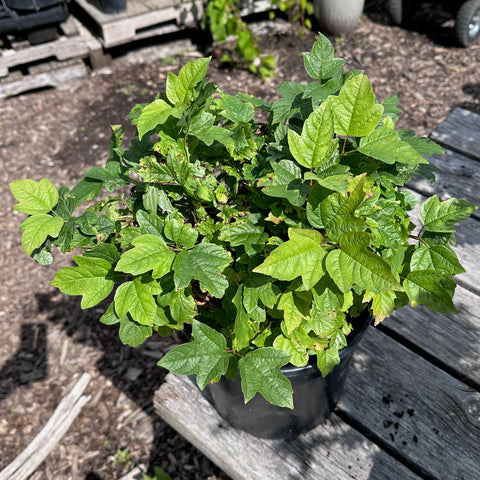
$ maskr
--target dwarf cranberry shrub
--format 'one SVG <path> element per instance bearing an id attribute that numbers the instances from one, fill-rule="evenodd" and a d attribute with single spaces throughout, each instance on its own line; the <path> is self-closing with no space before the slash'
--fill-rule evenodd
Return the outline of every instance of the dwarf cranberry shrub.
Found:
<path id="1" fill-rule="evenodd" d="M 179 374 L 196 374 L 200 389 L 223 375 L 234 377 L 239 369 L 246 402 L 259 392 L 271 403 L 292 408 L 292 389 L 279 368 L 289 362 L 300 367 L 315 357 L 319 369 L 326 375 L 339 361 L 338 351 L 346 346 L 351 318 L 369 308 L 379 322 L 401 306 L 423 304 L 439 312 L 453 312 L 454 276 L 464 271 L 451 247 L 457 222 L 468 217 L 476 207 L 465 200 L 429 198 L 420 206 L 418 229 L 408 216 L 418 200 L 403 187 L 415 173 L 434 180 L 434 170 L 423 157 L 443 151 L 437 144 L 394 126 L 400 112 L 395 96 L 378 103 L 368 77 L 360 71 L 344 72 L 344 60 L 334 57 L 333 46 L 321 35 L 304 58 L 305 67 L 312 80 L 308 85 L 287 82 L 277 88 L 279 99 L 272 104 L 245 94 L 227 95 L 206 80 L 208 57 L 187 63 L 177 75 L 169 72 L 165 91 L 149 104 L 135 106 L 128 116 L 138 133 L 128 147 L 123 146 L 124 127 L 112 126 L 110 156 L 104 168 L 91 167 L 76 186 L 55 188 L 49 180 L 19 180 L 9 185 L 18 202 L 15 209 L 29 215 L 22 225 L 22 246 L 39 263 L 50 263 L 52 246 L 66 252 L 77 248 L 82 253 L 74 257 L 77 266 L 61 268 L 52 283 L 67 295 L 82 295 L 81 307 L 90 308 L 111 295 L 111 302 L 100 322 L 118 326 L 121 340 L 134 348 L 155 332 L 164 336 L 191 323 L 193 340 L 169 351 L 159 364 Z"/>

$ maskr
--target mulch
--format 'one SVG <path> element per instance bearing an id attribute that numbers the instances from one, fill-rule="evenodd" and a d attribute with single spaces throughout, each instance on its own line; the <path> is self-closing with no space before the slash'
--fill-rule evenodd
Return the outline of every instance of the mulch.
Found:
<path id="1" fill-rule="evenodd" d="M 62 397 L 84 371 L 92 376 L 86 393 L 93 396 L 66 434 L 33 476 L 35 480 L 92 480 L 120 478 L 138 466 L 146 470 L 160 465 L 173 479 L 194 479 L 227 480 L 227 476 L 154 414 L 152 396 L 166 374 L 155 362 L 180 338 L 166 339 L 153 338 L 137 349 L 126 348 L 119 342 L 116 327 L 103 326 L 97 321 L 104 308 L 99 306 L 87 311 L 80 310 L 78 299 L 64 296 L 48 285 L 58 267 L 70 264 L 72 257 L 56 258 L 52 267 L 38 266 L 22 252 L 18 228 L 25 216 L 12 211 L 14 200 L 8 192 L 8 183 L 16 179 L 49 177 L 56 185 L 72 185 L 81 178 L 81 171 L 94 165 L 103 165 L 108 155 L 109 124 L 126 124 L 125 116 L 136 103 L 149 101 L 164 87 L 167 71 L 176 70 L 188 60 L 200 55 L 195 47 L 168 59 L 149 60 L 148 50 L 119 55 L 108 70 L 92 72 L 87 79 L 73 83 L 63 90 L 45 90 L 14 97 L 0 103 L 0 185 L 4 207 L 0 263 L 0 470 L 27 446 L 48 420 Z M 348 68 L 365 69 L 379 100 L 398 93 L 403 114 L 398 127 L 413 129 L 420 135 L 428 135 L 457 105 L 480 113 L 480 85 L 479 80 L 480 44 L 463 50 L 453 44 L 453 19 L 429 2 L 418 11 L 410 30 L 392 26 L 374 2 L 367 2 L 367 11 L 356 30 L 345 37 L 333 39 L 337 55 L 346 59 Z M 221 68 L 214 52 L 209 77 L 226 92 L 242 91 L 270 100 L 277 96 L 273 89 L 284 81 L 306 81 L 300 52 L 310 50 L 315 35 L 288 24 L 281 32 L 267 23 L 261 38 L 262 47 L 277 57 L 278 75 L 267 85 L 246 72 Z"/>

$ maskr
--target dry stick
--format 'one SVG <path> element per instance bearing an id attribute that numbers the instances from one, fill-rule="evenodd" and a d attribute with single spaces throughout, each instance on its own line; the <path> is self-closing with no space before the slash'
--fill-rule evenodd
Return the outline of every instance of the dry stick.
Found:
<path id="1" fill-rule="evenodd" d="M 0 472 L 0 480 L 24 480 L 30 476 L 35 470 L 45 459 L 51 451 L 61 439 L 80 412 L 83 406 L 89 401 L 91 397 L 82 395 L 89 382 L 91 377 L 88 373 L 84 373 L 77 382 L 72 389 L 61 401 L 47 423 L 41 431 L 24 450 L 15 459 Z"/>

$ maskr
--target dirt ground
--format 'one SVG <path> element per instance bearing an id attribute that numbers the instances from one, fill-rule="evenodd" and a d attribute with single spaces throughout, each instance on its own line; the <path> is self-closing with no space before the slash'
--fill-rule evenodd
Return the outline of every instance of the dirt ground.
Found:
<path id="1" fill-rule="evenodd" d="M 32 477 L 36 480 L 97 480 L 118 479 L 139 466 L 145 470 L 160 466 L 174 479 L 194 479 L 227 480 L 227 476 L 156 416 L 153 409 L 152 397 L 166 373 L 155 364 L 173 340 L 152 339 L 136 350 L 121 346 L 115 327 L 103 326 L 97 320 L 103 309 L 80 310 L 78 299 L 68 298 L 49 286 L 57 267 L 69 264 L 71 258 L 57 258 L 51 268 L 37 265 L 22 252 L 18 228 L 25 215 L 12 212 L 14 201 L 8 190 L 8 182 L 27 177 L 38 180 L 47 176 L 57 185 L 72 185 L 81 178 L 81 171 L 94 165 L 102 165 L 108 154 L 109 124 L 127 123 L 125 118 L 133 104 L 150 101 L 162 89 L 168 70 L 176 71 L 182 64 L 200 54 L 194 47 L 174 57 L 151 60 L 152 49 L 118 56 L 108 70 L 91 72 L 87 79 L 73 83 L 63 90 L 44 90 L 0 101 L 0 186 L 4 209 L 1 219 L 0 284 L 0 470 L 28 445 L 49 419 L 59 401 L 84 371 L 92 376 L 86 392 L 92 397 L 65 435 Z M 379 100 L 397 92 L 404 115 L 399 122 L 399 127 L 414 129 L 418 134 L 428 135 L 457 105 L 480 113 L 480 44 L 464 49 L 454 46 L 452 18 L 427 3 L 418 11 L 410 30 L 391 26 L 375 2 L 367 2 L 366 13 L 355 31 L 343 38 L 334 39 L 337 55 L 346 59 L 348 68 L 364 69 L 369 76 Z M 221 69 L 214 58 L 208 76 L 223 90 L 232 93 L 243 91 L 267 99 L 276 98 L 274 88 L 285 81 L 306 81 L 300 53 L 310 50 L 315 35 L 291 25 L 281 33 L 275 31 L 261 35 L 262 46 L 277 58 L 278 75 L 267 85 L 245 72 Z"/>

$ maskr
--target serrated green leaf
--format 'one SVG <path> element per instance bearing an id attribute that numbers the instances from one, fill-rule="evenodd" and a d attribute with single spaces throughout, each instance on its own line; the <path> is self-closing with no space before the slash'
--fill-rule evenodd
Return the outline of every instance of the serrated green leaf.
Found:
<path id="1" fill-rule="evenodd" d="M 154 213 L 149 213 L 143 210 L 139 210 L 136 215 L 136 219 L 140 227 L 143 234 L 155 235 L 163 239 L 164 220 L 159 216 Z"/>
<path id="2" fill-rule="evenodd" d="M 307 199 L 307 218 L 310 224 L 317 228 L 324 228 L 328 230 L 328 235 L 333 240 L 337 240 L 344 232 L 357 230 L 360 231 L 365 230 L 367 224 L 362 219 L 355 216 L 355 211 L 367 197 L 364 191 L 365 179 L 365 175 L 360 175 L 350 179 L 348 188 L 344 193 L 340 193 L 327 191 L 322 187 L 315 185 Z"/>
<path id="3" fill-rule="evenodd" d="M 125 317 L 129 313 L 136 322 L 143 325 L 154 325 L 157 307 L 153 296 L 162 292 L 161 287 L 153 280 L 147 276 L 141 276 L 136 278 L 132 281 L 126 282 L 120 285 L 115 294 L 114 300 L 116 313 L 120 318 Z"/>
<path id="4" fill-rule="evenodd" d="M 187 248 L 193 247 L 197 239 L 198 235 L 198 231 L 192 227 L 192 225 L 188 223 L 184 224 L 182 220 L 176 218 L 169 220 L 165 223 L 164 232 L 166 237 L 170 240 L 174 242 L 177 246 L 181 246 Z"/>
<path id="5" fill-rule="evenodd" d="M 68 295 L 82 295 L 81 307 L 84 309 L 94 306 L 109 295 L 112 290 L 114 285 L 113 274 L 113 269 L 110 263 L 104 259 L 100 258 L 74 256 L 74 260 L 78 266 L 76 267 L 64 267 L 57 272 L 51 284 L 59 289 L 64 293 Z"/>
<path id="6" fill-rule="evenodd" d="M 196 375 L 199 388 L 203 390 L 207 384 L 219 376 L 226 373 L 231 354 L 226 352 L 227 346 L 225 337 L 220 333 L 196 320 L 193 321 L 192 332 L 193 340 L 188 343 L 174 347 L 157 364 L 167 369 L 174 373 L 185 375 Z"/>
<path id="7" fill-rule="evenodd" d="M 331 98 L 334 121 L 335 132 L 339 135 L 361 137 L 368 135 L 378 125 L 383 113 L 383 106 L 376 103 L 372 87 L 368 78 L 363 73 L 352 77 L 346 82 L 340 91 L 339 95 Z"/>
<path id="8" fill-rule="evenodd" d="M 407 143 L 417 151 L 420 155 L 430 156 L 436 154 L 441 154 L 445 153 L 443 148 L 438 144 L 430 139 L 426 137 L 416 137 L 414 131 L 410 130 L 398 130 L 398 133 L 403 141 Z"/>
<path id="9" fill-rule="evenodd" d="M 390 265 L 379 256 L 368 250 L 370 242 L 370 235 L 366 232 L 347 232 L 340 237 L 340 248 L 331 251 L 328 255 L 326 261 L 326 268 L 329 274 L 341 291 L 346 292 L 355 284 L 364 289 L 376 293 L 384 292 L 389 290 L 402 291 L 403 289 L 392 273 Z"/>
<path id="10" fill-rule="evenodd" d="M 192 323 L 196 313 L 194 297 L 190 294 L 187 295 L 184 289 L 180 289 L 182 290 L 175 291 L 172 297 L 169 305 L 170 311 L 172 317 L 179 326 L 185 323 Z"/>
<path id="11" fill-rule="evenodd" d="M 241 384 L 244 395 L 245 403 L 252 399 L 256 393 L 260 393 L 266 400 L 272 404 L 293 409 L 293 391 L 290 382 L 279 369 L 290 361 L 290 355 L 282 351 L 274 349 L 273 347 L 267 347 L 250 351 L 246 356 L 240 359 L 239 366 L 241 377 Z"/>
<path id="12" fill-rule="evenodd" d="M 236 313 L 234 325 L 234 337 L 231 345 L 238 351 L 240 351 L 249 346 L 250 341 L 256 336 L 256 326 L 249 313 L 245 309 L 243 304 L 244 286 L 240 285 L 238 288 L 232 301 L 236 308 Z"/>
<path id="13" fill-rule="evenodd" d="M 306 351 L 306 348 L 299 343 L 293 340 L 282 335 L 278 335 L 275 339 L 273 343 L 273 347 L 278 350 L 285 352 L 290 355 L 290 363 L 298 367 L 302 367 L 308 364 L 309 356 Z"/>
<path id="14" fill-rule="evenodd" d="M 421 271 L 414 271 L 409 273 L 403 284 L 411 304 L 413 307 L 422 304 L 435 311 L 442 313 L 456 313 L 456 309 L 452 301 L 455 285 L 453 281 L 451 286 L 449 280 L 442 273 L 434 270 L 423 270 Z"/>
<path id="15" fill-rule="evenodd" d="M 301 180 L 301 171 L 300 167 L 290 160 L 280 160 L 278 163 L 272 162 L 272 166 L 274 173 L 269 175 L 268 177 L 259 181 L 259 185 L 265 194 L 272 197 L 285 198 L 294 206 L 301 206 L 305 201 L 304 195 L 308 193 L 310 189 L 307 185 L 303 184 Z"/>
<path id="16" fill-rule="evenodd" d="M 364 302 L 371 302 L 371 306 L 372 312 L 375 317 L 375 324 L 379 323 L 392 314 L 396 308 L 396 302 L 397 296 L 396 292 L 392 291 L 383 292 L 374 294 L 370 292 L 364 296 Z"/>
<path id="17" fill-rule="evenodd" d="M 256 225 L 247 218 L 236 219 L 235 223 L 228 224 L 223 226 L 220 232 L 219 239 L 222 241 L 229 242 L 232 247 L 243 245 L 247 246 L 250 245 L 264 245 L 268 238 L 268 234 L 264 232 L 264 227 L 260 225 Z"/>
<path id="18" fill-rule="evenodd" d="M 211 146 L 216 141 L 222 144 L 230 151 L 234 149 L 234 144 L 231 131 L 227 129 L 214 124 L 216 118 L 211 114 L 203 111 L 196 115 L 192 120 L 188 128 L 188 134 L 194 136 L 205 143 L 207 146 Z"/>
<path id="19" fill-rule="evenodd" d="M 174 252 L 170 250 L 163 240 L 159 237 L 155 235 L 141 235 L 132 241 L 133 248 L 124 252 L 121 257 L 116 267 L 117 271 L 128 273 L 135 275 L 139 275 L 152 270 L 152 274 L 153 278 L 160 278 L 171 270 L 171 266 L 175 256 Z"/>
<path id="20" fill-rule="evenodd" d="M 189 62 L 183 66 L 177 76 L 171 72 L 167 72 L 166 93 L 168 100 L 174 104 L 182 103 L 191 100 L 193 92 L 198 83 L 205 78 L 210 60 L 210 58 L 200 58 Z"/>
<path id="21" fill-rule="evenodd" d="M 31 255 L 33 251 L 42 245 L 49 236 L 55 238 L 57 237 L 64 224 L 63 218 L 58 216 L 53 216 L 46 214 L 36 214 L 27 218 L 20 227 L 20 230 L 24 230 L 22 237 L 22 246 L 28 255 Z"/>
<path id="22" fill-rule="evenodd" d="M 152 327 L 148 325 L 143 325 L 135 321 L 127 316 L 120 319 L 119 337 L 123 344 L 127 345 L 134 348 L 140 345 L 148 338 L 152 335 Z"/>
<path id="23" fill-rule="evenodd" d="M 285 122 L 289 118 L 293 117 L 297 113 L 307 116 L 310 112 L 312 108 L 312 103 L 310 99 L 303 98 L 305 87 L 299 83 L 291 82 L 284 82 L 284 83 L 275 89 L 282 97 L 276 100 L 271 107 L 273 114 L 273 123 Z"/>
<path id="24" fill-rule="evenodd" d="M 278 287 L 263 275 L 251 273 L 244 283 L 243 302 L 246 312 L 251 313 L 258 304 L 260 300 L 264 306 L 268 308 L 273 308 L 277 301 L 279 294 Z"/>
<path id="25" fill-rule="evenodd" d="M 380 126 L 372 131 L 371 133 L 361 139 L 358 151 L 366 155 L 384 162 L 388 164 L 401 163 L 411 166 L 415 166 L 428 163 L 417 151 L 406 142 L 402 141 L 396 130 L 384 126 Z"/>
<path id="26" fill-rule="evenodd" d="M 325 36 L 320 33 L 312 48 L 311 52 L 307 52 L 303 53 L 305 69 L 311 78 L 323 80 L 331 78 L 338 72 L 343 70 L 343 67 L 346 62 L 342 59 L 334 57 L 334 49 L 332 44 Z"/>
<path id="27" fill-rule="evenodd" d="M 120 322 L 120 318 L 116 315 L 113 301 L 107 309 L 104 314 L 100 317 L 99 321 L 103 324 L 108 325 L 112 325 L 116 324 Z"/>
<path id="28" fill-rule="evenodd" d="M 287 334 L 291 334 L 296 328 L 300 326 L 304 318 L 304 316 L 297 306 L 295 300 L 292 290 L 281 295 L 277 308 L 283 311 L 283 321 L 286 328 Z"/>
<path id="29" fill-rule="evenodd" d="M 410 263 L 410 268 L 412 271 L 421 270 L 435 270 L 454 275 L 466 272 L 459 261 L 455 252 L 447 245 L 433 245 L 429 246 L 421 245 L 413 254 Z"/>
<path id="30" fill-rule="evenodd" d="M 59 196 L 56 187 L 46 177 L 38 182 L 30 179 L 24 179 L 12 182 L 9 185 L 11 191 L 18 203 L 14 206 L 14 210 L 32 215 L 39 214 L 44 214 L 50 212 L 56 204 Z"/>
<path id="31" fill-rule="evenodd" d="M 228 119 L 235 123 L 239 123 L 243 122 L 247 123 L 253 120 L 254 112 L 254 107 L 252 103 L 246 102 L 237 96 L 234 96 L 226 94 L 222 94 L 221 98 L 218 102 L 219 108 L 223 109 L 222 113 Z"/>
<path id="32" fill-rule="evenodd" d="M 102 243 L 92 249 L 83 252 L 83 256 L 88 257 L 101 258 L 107 261 L 113 266 L 120 258 L 121 254 L 118 250 L 117 246 L 112 244 Z"/>
<path id="33" fill-rule="evenodd" d="M 455 224 L 468 218 L 478 207 L 468 201 L 454 198 L 441 202 L 438 197 L 435 195 L 426 200 L 423 204 L 420 210 L 420 218 L 423 223 L 425 230 L 430 232 L 447 233 L 455 233 Z"/>
<path id="34" fill-rule="evenodd" d="M 337 349 L 326 349 L 317 353 L 317 366 L 320 371 L 324 377 L 334 369 L 340 362 L 339 353 Z"/>
<path id="35" fill-rule="evenodd" d="M 304 287 L 308 290 L 319 281 L 324 272 L 323 261 L 327 253 L 322 246 L 323 237 L 318 231 L 305 229 L 290 229 L 288 230 L 289 240 L 280 245 L 274 250 L 269 255 L 262 264 L 256 267 L 253 271 L 259 273 L 271 276 L 280 280 L 292 280 L 301 275 Z"/>
<path id="36" fill-rule="evenodd" d="M 212 243 L 202 243 L 197 245 L 190 250 L 182 251 L 177 254 L 173 265 L 175 284 L 176 288 L 186 288 L 192 280 L 199 280 L 201 291 L 207 291 L 217 298 L 222 298 L 229 283 L 222 271 L 233 261 L 230 253 L 225 250 L 220 246 Z"/>
<path id="37" fill-rule="evenodd" d="M 321 166 L 329 160 L 338 144 L 338 139 L 333 139 L 333 115 L 330 106 L 330 102 L 324 102 L 311 113 L 304 123 L 301 135 L 292 130 L 288 130 L 288 141 L 291 152 L 296 161 L 301 165 L 307 168 L 313 168 Z"/>
<path id="38" fill-rule="evenodd" d="M 138 135 L 140 141 L 144 135 L 150 131 L 153 131 L 159 125 L 164 124 L 170 115 L 178 115 L 178 111 L 162 99 L 156 99 L 151 103 L 144 107 L 137 121 Z"/>

